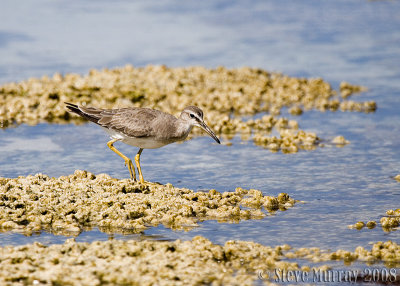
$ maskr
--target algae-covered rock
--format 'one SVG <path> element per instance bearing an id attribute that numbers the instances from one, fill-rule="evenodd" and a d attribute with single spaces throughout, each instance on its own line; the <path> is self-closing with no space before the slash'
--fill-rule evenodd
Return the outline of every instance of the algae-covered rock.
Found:
<path id="1" fill-rule="evenodd" d="M 57 234 L 63 233 L 78 234 L 82 229 L 96 226 L 105 231 L 139 232 L 148 227 L 160 224 L 173 229 L 189 229 L 197 225 L 200 220 L 215 219 L 222 222 L 236 222 L 244 219 L 261 218 L 265 217 L 270 209 L 265 203 L 271 198 L 277 199 L 274 210 L 280 209 L 284 210 L 294 205 L 295 201 L 286 194 L 276 198 L 263 195 L 261 191 L 238 188 L 234 191 L 221 193 L 215 190 L 211 190 L 207 192 L 197 192 L 183 188 L 175 188 L 171 184 L 163 185 L 155 183 L 140 184 L 128 179 L 119 180 L 104 174 L 95 175 L 89 172 L 77 170 L 74 174 L 57 178 L 53 178 L 40 174 L 12 179 L 0 178 L 0 230 L 14 230 L 28 234 L 43 229 L 47 229 Z"/>
<path id="2" fill-rule="evenodd" d="M 400 225 L 400 209 L 394 209 L 396 210 L 391 209 L 391 210 L 386 211 L 386 216 L 381 217 L 380 221 L 379 222 L 383 230 L 387 232 L 397 229 Z M 370 221 L 366 224 L 363 222 L 358 222 L 353 225 L 349 225 L 348 227 L 351 228 L 360 229 L 364 227 L 366 225 L 369 229 L 373 229 L 379 224 L 375 221 Z"/>
<path id="3" fill-rule="evenodd" d="M 351 143 L 342 136 L 336 136 L 332 141 L 333 144 L 340 145 L 345 145 Z"/>
<path id="4" fill-rule="evenodd" d="M 366 224 L 366 226 L 370 229 L 371 229 L 375 228 L 377 224 L 376 221 L 368 221 Z"/>
<path id="5" fill-rule="evenodd" d="M 64 75 L 56 74 L 51 77 L 33 78 L 17 83 L 10 83 L 0 86 L 0 128 L 5 128 L 11 125 L 20 123 L 35 124 L 42 122 L 64 123 L 69 122 L 82 122 L 82 119 L 67 113 L 63 102 L 72 102 L 83 105 L 104 108 L 133 107 L 131 106 L 154 108 L 177 115 L 188 105 L 197 105 L 205 112 L 208 125 L 219 134 L 231 135 L 237 133 L 248 134 L 257 133 L 259 137 L 272 138 L 270 132 L 274 127 L 279 131 L 286 130 L 293 135 L 282 138 L 286 142 L 268 143 L 266 147 L 273 152 L 282 151 L 288 153 L 297 152 L 300 144 L 293 137 L 297 136 L 298 123 L 292 119 L 290 125 L 286 118 L 278 117 L 282 108 L 288 108 L 291 114 L 300 115 L 304 111 L 315 109 L 323 111 L 330 110 L 372 111 L 376 109 L 376 102 L 353 102 L 346 99 L 350 94 L 363 90 L 349 84 L 341 85 L 342 94 L 347 94 L 343 98 L 326 82 L 319 78 L 297 78 L 248 67 L 229 69 L 222 67 L 211 69 L 201 67 L 169 68 L 165 66 L 150 66 L 138 68 L 128 65 L 121 68 L 98 70 L 92 70 L 86 75 L 68 74 Z M 262 119 L 244 120 L 243 117 L 253 116 L 263 112 L 268 113 Z M 264 146 L 264 140 L 254 139 L 255 144 Z M 202 131 L 194 129 L 194 133 Z"/>
<path id="6" fill-rule="evenodd" d="M 150 241 L 118 240 L 98 241 L 90 243 L 78 243 L 73 239 L 68 239 L 65 243 L 47 246 L 37 243 L 14 247 L 0 247 L 0 285 L 204 285 L 253 285 L 256 281 L 269 283 L 279 278 L 275 274 L 279 271 L 301 270 L 311 275 L 317 271 L 328 271 L 331 267 L 319 263 L 339 260 L 348 265 L 355 261 L 368 264 L 384 262 L 386 267 L 394 269 L 400 265 L 400 246 L 392 241 L 374 243 L 369 251 L 360 245 L 353 251 L 338 250 L 334 252 L 326 251 L 316 248 L 302 248 L 294 249 L 288 245 L 271 247 L 248 241 L 228 241 L 223 245 L 215 244 L 203 237 L 197 236 L 189 241 Z M 391 271 L 390 275 L 391 281 L 398 278 Z M 318 263 L 319 266 L 308 265 L 308 260 L 313 264 Z"/>
<path id="7" fill-rule="evenodd" d="M 274 248 L 260 245 L 256 243 L 243 241 L 229 241 L 222 245 L 217 245 L 206 239 L 198 236 L 189 241 L 182 241 L 178 240 L 169 242 L 153 241 L 120 241 L 114 240 L 90 243 L 78 243 L 71 239 L 67 240 L 64 244 L 47 246 L 37 243 L 19 247 L 6 247 L 0 248 L 0 282 L 3 286 L 8 283 L 18 283 L 28 285 L 175 285 L 252 285 L 258 278 L 257 271 L 276 268 L 293 270 L 298 269 L 297 263 L 280 261 L 283 257 L 279 246 Z"/>
<path id="8" fill-rule="evenodd" d="M 288 259 L 301 258 L 316 262 L 325 262 L 331 260 L 342 260 L 347 266 L 356 261 L 366 263 L 369 265 L 376 263 L 384 262 L 385 266 L 389 268 L 398 267 L 400 266 L 400 245 L 392 241 L 388 241 L 384 242 L 377 242 L 372 245 L 371 250 L 366 249 L 360 245 L 353 251 L 344 250 L 340 249 L 332 252 L 320 249 L 321 248 L 304 248 L 292 249 L 284 254 Z"/>
<path id="9" fill-rule="evenodd" d="M 367 90 L 367 88 L 362 86 L 357 85 L 353 85 L 347 82 L 344 81 L 340 83 L 340 92 L 342 97 L 345 98 L 346 98 L 355 93 L 358 93 L 363 92 Z"/>

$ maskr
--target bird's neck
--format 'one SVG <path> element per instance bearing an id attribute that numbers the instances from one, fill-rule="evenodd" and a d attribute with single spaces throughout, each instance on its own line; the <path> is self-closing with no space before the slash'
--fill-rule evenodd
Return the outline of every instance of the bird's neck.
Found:
<path id="1" fill-rule="evenodd" d="M 175 136 L 181 140 L 184 140 L 188 135 L 191 131 L 193 127 L 194 126 L 190 124 L 186 121 L 179 118 L 178 120 L 178 124 L 176 129 L 176 133 Z"/>

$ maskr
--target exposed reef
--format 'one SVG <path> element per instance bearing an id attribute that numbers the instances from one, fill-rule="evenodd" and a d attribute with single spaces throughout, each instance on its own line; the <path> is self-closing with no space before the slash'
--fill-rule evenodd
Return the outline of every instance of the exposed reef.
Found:
<path id="1" fill-rule="evenodd" d="M 17 231 L 27 234 L 45 229 L 57 234 L 79 234 L 83 229 L 95 226 L 106 232 L 139 232 L 148 227 L 162 224 L 166 227 L 174 229 L 189 229 L 195 227 L 199 221 L 213 219 L 222 222 L 236 222 L 247 219 L 259 219 L 265 217 L 268 213 L 289 208 L 295 204 L 295 200 L 285 193 L 281 193 L 276 197 L 263 195 L 261 191 L 252 189 L 248 190 L 238 188 L 234 191 L 221 193 L 215 190 L 210 190 L 206 192 L 197 192 L 183 188 L 175 188 L 170 184 L 164 185 L 148 182 L 144 184 L 136 183 L 129 179 L 119 180 L 104 174 L 95 175 L 89 172 L 77 170 L 74 174 L 57 178 L 53 178 L 40 174 L 12 179 L 0 178 L 0 230 L 6 231 L 10 230 Z"/>
<path id="2" fill-rule="evenodd" d="M 391 210 L 386 211 L 386 215 L 382 217 L 381 218 L 379 222 L 383 230 L 387 232 L 396 230 L 400 225 L 400 209 L 394 209 L 396 210 L 391 209 Z M 366 223 L 362 222 L 364 221 L 358 221 L 360 222 L 356 222 L 354 225 L 350 225 L 347 227 L 357 229 L 359 230 L 365 227 L 371 229 L 375 228 L 378 223 L 375 221 L 369 221 Z"/>
<path id="3" fill-rule="evenodd" d="M 354 93 L 364 91 L 364 87 L 352 85 L 345 82 L 340 85 L 340 92 L 336 91 L 326 82 L 319 78 L 297 78 L 248 67 L 233 69 L 221 67 L 210 69 L 202 67 L 170 68 L 163 66 L 150 66 L 139 68 L 128 65 L 122 68 L 98 70 L 91 70 L 88 75 L 66 74 L 67 75 L 56 74 L 51 77 L 34 78 L 18 83 L 10 83 L 0 86 L 0 127 L 4 128 L 20 123 L 35 124 L 42 122 L 64 123 L 71 122 L 82 122 L 82 119 L 69 115 L 64 106 L 64 102 L 72 102 L 85 105 L 106 108 L 138 106 L 158 109 L 177 115 L 188 105 L 197 105 L 205 111 L 206 120 L 210 127 L 226 139 L 238 133 L 248 138 L 253 137 L 255 144 L 264 146 L 272 151 L 282 151 L 288 153 L 296 152 L 301 148 L 309 150 L 320 142 L 317 134 L 300 130 L 297 121 L 278 116 L 283 108 L 287 108 L 292 115 L 299 115 L 308 110 L 315 109 L 322 111 L 350 111 L 371 112 L 376 110 L 376 103 L 372 101 L 358 102 L 347 99 Z M 248 119 L 259 113 L 267 114 L 260 119 Z M 279 138 L 270 135 L 273 129 L 279 131 Z"/>
<path id="4" fill-rule="evenodd" d="M 189 241 L 123 241 L 115 240 L 87 243 L 78 243 L 73 239 L 69 239 L 65 243 L 47 246 L 37 243 L 14 247 L 0 247 L 0 284 L 5 285 L 169 285 L 252 285 L 256 281 L 268 282 L 276 278 L 274 271 L 300 270 L 304 272 L 323 274 L 329 270 L 329 266 L 321 265 L 314 268 L 308 265 L 335 260 L 343 261 L 347 265 L 356 261 L 368 264 L 383 262 L 391 270 L 386 277 L 387 281 L 396 282 L 400 278 L 393 270 L 400 265 L 400 245 L 390 241 L 374 243 L 370 251 L 358 246 L 354 252 L 341 250 L 333 252 L 323 251 L 317 248 L 308 248 L 292 249 L 287 245 L 271 247 L 248 241 L 228 241 L 223 245 L 215 244 L 203 237 L 198 236 Z M 299 258 L 303 265 L 298 265 Z"/>

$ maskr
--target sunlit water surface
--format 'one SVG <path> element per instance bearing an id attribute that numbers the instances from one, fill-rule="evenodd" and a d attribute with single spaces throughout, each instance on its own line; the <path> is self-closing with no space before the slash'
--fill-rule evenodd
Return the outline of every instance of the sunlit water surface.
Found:
<path id="1" fill-rule="evenodd" d="M 138 66 L 149 64 L 166 64 L 170 66 L 204 65 L 211 68 L 220 65 L 231 67 L 254 66 L 295 76 L 322 77 L 336 87 L 341 80 L 366 86 L 370 90 L 354 100 L 375 100 L 379 107 L 375 113 L 327 112 L 309 111 L 298 117 L 291 117 L 285 109 L 282 116 L 297 119 L 302 129 L 315 132 L 326 141 L 340 134 L 352 143 L 341 148 L 329 145 L 312 151 L 301 151 L 295 154 L 273 153 L 235 136 L 232 146 L 218 145 L 209 137 L 201 137 L 153 150 L 144 150 L 141 161 L 145 179 L 198 190 L 215 188 L 219 191 L 232 191 L 238 186 L 258 189 L 269 196 L 284 192 L 305 203 L 262 219 L 228 223 L 206 221 L 190 231 L 175 231 L 159 226 L 135 235 L 112 235 L 119 239 L 189 239 L 200 234 L 218 244 L 231 239 L 249 240 L 272 246 L 286 243 L 296 247 L 318 247 L 335 250 L 339 248 L 351 250 L 360 245 L 366 247 L 373 242 L 391 240 L 400 242 L 400 231 L 384 232 L 379 225 L 374 229 L 351 230 L 346 227 L 358 221 L 379 220 L 388 209 L 400 208 L 400 183 L 393 179 L 400 171 L 400 1 L 313 1 L 250 1 L 234 2 L 216 1 L 207 3 L 166 1 L 157 4 L 133 3 L 126 1 L 24 2 L 5 1 L 0 10 L 0 82 L 16 81 L 58 72 L 86 73 L 90 68 L 123 66 L 128 63 Z M 25 125 L 0 131 L 0 177 L 11 177 L 39 173 L 55 176 L 72 174 L 76 169 L 84 169 L 94 173 L 107 173 L 118 178 L 126 178 L 129 174 L 121 159 L 106 147 L 107 135 L 94 124 L 74 125 L 58 125 L 40 124 L 34 127 Z M 37 241 L 47 244 L 63 243 L 67 237 L 43 233 L 29 237 L 9 232 L 0 234 L 0 245 L 19 245 Z M 110 236 L 95 229 L 78 235 L 77 241 L 107 240 Z M 122 152 L 132 156 L 137 152 L 135 148 L 116 143 Z"/>

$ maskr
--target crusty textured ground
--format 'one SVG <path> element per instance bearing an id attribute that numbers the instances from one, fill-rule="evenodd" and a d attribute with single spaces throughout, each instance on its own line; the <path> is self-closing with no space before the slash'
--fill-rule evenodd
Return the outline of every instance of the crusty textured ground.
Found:
<path id="1" fill-rule="evenodd" d="M 288 108 L 291 114 L 300 115 L 304 110 L 317 109 L 322 111 L 333 110 L 370 112 L 376 109 L 376 102 L 355 102 L 348 99 L 353 93 L 364 91 L 364 87 L 356 86 L 343 82 L 340 86 L 340 91 L 334 91 L 328 83 L 319 78 L 297 78 L 247 67 L 234 69 L 223 68 L 207 69 L 203 67 L 170 68 L 163 66 L 149 66 L 139 69 L 128 65 L 122 68 L 98 70 L 91 70 L 88 75 L 67 74 L 63 76 L 57 73 L 52 77 L 33 78 L 19 83 L 11 83 L 0 86 L 0 128 L 22 123 L 35 124 L 39 122 L 82 122 L 82 119 L 67 113 L 63 102 L 70 102 L 105 108 L 139 106 L 159 109 L 177 116 L 187 105 L 196 105 L 204 110 L 206 121 L 214 131 L 226 138 L 240 132 L 245 136 L 254 135 L 255 144 L 264 146 L 273 151 L 281 150 L 288 153 L 297 152 L 299 148 L 310 149 L 320 142 L 316 134 L 300 130 L 297 121 L 278 116 L 282 108 Z M 248 116 L 256 115 L 261 112 L 268 114 L 261 119 L 248 120 Z M 279 132 L 279 137 L 270 136 L 273 128 Z M 202 132 L 195 129 L 194 132 Z"/>
<path id="2" fill-rule="evenodd" d="M 0 247 L 0 285 L 211 285 L 251 285 L 260 278 L 267 282 L 275 276 L 268 277 L 267 273 L 274 273 L 274 269 L 312 271 L 308 265 L 299 266 L 293 259 L 309 260 L 313 262 L 340 260 L 347 264 L 356 260 L 364 263 L 385 262 L 385 267 L 392 268 L 400 266 L 400 245 L 390 241 L 375 243 L 370 251 L 358 246 L 354 252 L 339 250 L 335 252 L 324 252 L 317 248 L 311 248 L 291 249 L 288 245 L 273 247 L 264 246 L 253 242 L 241 241 L 227 241 L 223 246 L 214 244 L 205 238 L 197 236 L 190 241 L 182 241 L 178 240 L 169 242 L 151 241 L 125 241 L 111 240 L 103 242 L 78 243 L 71 239 L 60 245 L 45 246 L 39 243 L 15 247 Z M 330 267 L 323 265 L 318 268 L 325 272 Z"/>
<path id="3" fill-rule="evenodd" d="M 72 238 L 61 245 L 52 245 L 47 247 L 37 243 L 25 246 L 0 248 L 0 282 L 3 286 L 7 282 L 19 283 L 23 285 L 43 284 L 52 285 L 210 285 L 252 285 L 253 281 L 257 279 L 257 270 L 278 267 L 285 269 L 298 269 L 298 264 L 279 261 L 283 257 L 281 247 L 266 247 L 252 242 L 230 241 L 223 246 L 216 245 L 202 237 L 196 237 L 191 241 L 176 241 L 170 242 L 148 241 L 121 241 L 113 240 L 104 242 L 82 243 L 76 243 Z"/>
<path id="4" fill-rule="evenodd" d="M 196 192 L 183 188 L 175 188 L 170 184 L 164 185 L 148 182 L 144 184 L 136 183 L 129 179 L 119 180 L 104 174 L 97 175 L 84 171 L 77 170 L 74 174 L 57 178 L 53 178 L 40 174 L 34 176 L 20 177 L 14 179 L 0 178 L 0 230 L 14 230 L 29 234 L 46 228 L 54 233 L 79 233 L 83 228 L 97 226 L 103 231 L 136 232 L 141 231 L 150 226 L 161 224 L 170 228 L 190 228 L 196 226 L 198 221 L 209 219 L 215 219 L 228 222 L 234 222 L 245 219 L 264 218 L 267 213 L 285 209 L 293 206 L 295 201 L 283 192 L 276 197 L 263 195 L 261 191 L 238 188 L 234 191 L 221 193 L 215 190 L 211 190 L 207 192 Z"/>

